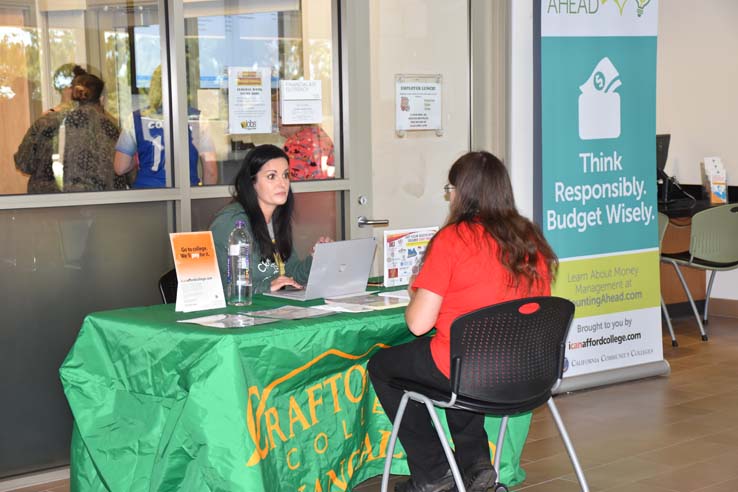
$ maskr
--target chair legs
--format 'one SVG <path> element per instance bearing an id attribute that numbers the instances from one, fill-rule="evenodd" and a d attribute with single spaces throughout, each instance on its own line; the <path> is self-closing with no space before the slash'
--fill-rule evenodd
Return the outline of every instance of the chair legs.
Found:
<path id="1" fill-rule="evenodd" d="M 589 488 L 581 466 L 569 436 L 553 399 L 553 396 L 546 402 L 551 412 L 573 466 L 583 492 L 589 492 Z"/>
<path id="2" fill-rule="evenodd" d="M 711 291 L 715 277 L 717 272 L 716 270 L 712 270 L 710 274 L 710 278 L 709 280 L 707 289 L 703 317 L 703 324 L 708 324 L 708 312 L 709 302 L 711 294 Z"/>
<path id="3" fill-rule="evenodd" d="M 695 303 L 679 266 L 675 261 L 667 260 L 668 262 L 672 264 L 682 285 L 684 291 L 687 296 L 693 312 L 697 321 L 698 326 L 700 331 L 701 337 L 703 341 L 707 341 L 708 337 L 705 332 L 701 317 L 696 307 Z"/>
<path id="4" fill-rule="evenodd" d="M 387 492 L 392 460 L 397 437 L 404 413 L 409 399 L 423 403 L 428 411 L 442 445 L 457 487 L 457 492 L 466 492 L 463 481 L 452 451 L 449 445 L 440 422 L 434 408 L 434 401 L 424 395 L 410 391 L 406 391 L 402 398 L 395 418 L 386 453 L 384 471 L 381 484 L 381 492 Z M 589 492 L 589 488 L 580 463 L 570 438 L 552 397 L 546 402 L 553 417 L 574 469 L 581 488 L 582 492 Z M 508 422 L 508 416 L 503 416 L 498 434 L 494 460 L 495 471 L 499 474 L 503 444 Z M 493 490 L 508 490 L 504 487 L 498 485 L 501 489 L 494 488 Z"/>
<path id="5" fill-rule="evenodd" d="M 661 297 L 660 301 L 661 303 L 661 308 L 665 318 L 667 325 L 668 330 L 670 334 L 672 341 L 672 347 L 678 347 L 678 343 L 676 339 L 668 310 L 662 296 Z"/>
<path id="6" fill-rule="evenodd" d="M 381 486 L 381 492 L 387 492 L 391 468 L 391 464 L 398 433 L 407 404 L 408 400 L 412 398 L 414 400 L 424 404 L 432 420 L 445 454 L 455 481 L 458 492 L 466 492 L 461 475 L 452 450 L 449 445 L 440 422 L 434 408 L 434 402 L 424 395 L 406 390 L 399 405 L 397 414 L 393 423 L 393 427 L 386 454 L 384 471 Z"/>

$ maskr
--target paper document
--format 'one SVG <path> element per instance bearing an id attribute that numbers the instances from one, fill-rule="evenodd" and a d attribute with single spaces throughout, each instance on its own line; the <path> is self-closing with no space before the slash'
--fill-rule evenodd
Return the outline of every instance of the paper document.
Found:
<path id="1" fill-rule="evenodd" d="M 247 315 L 261 318 L 265 318 L 287 320 L 292 320 L 325 316 L 332 314 L 332 313 L 310 307 L 288 306 L 283 306 L 278 308 L 258 311 L 252 311 L 241 313 Z"/>
<path id="2" fill-rule="evenodd" d="M 258 318 L 240 314 L 235 315 L 231 314 L 216 314 L 218 315 L 213 315 L 177 321 L 180 323 L 192 323 L 210 327 L 221 328 L 236 328 L 247 327 L 274 322 L 274 319 Z"/>
<path id="3" fill-rule="evenodd" d="M 409 301 L 410 299 L 409 292 L 405 289 L 401 290 L 391 291 L 381 292 L 377 294 L 378 296 L 394 298 L 405 300 Z"/>
<path id="4" fill-rule="evenodd" d="M 373 294 L 364 294 L 350 297 L 342 297 L 338 299 L 326 299 L 326 304 L 337 303 L 344 306 L 349 305 L 356 305 L 369 308 L 373 310 L 380 310 L 406 306 L 409 302 L 409 297 L 405 299 L 396 297 L 380 296 Z"/>
<path id="5" fill-rule="evenodd" d="M 352 313 L 369 312 L 374 310 L 369 307 L 356 304 L 345 304 L 335 301 L 329 304 L 325 304 L 321 305 L 313 306 L 314 308 L 334 313 L 339 313 L 343 312 L 348 313 Z"/>

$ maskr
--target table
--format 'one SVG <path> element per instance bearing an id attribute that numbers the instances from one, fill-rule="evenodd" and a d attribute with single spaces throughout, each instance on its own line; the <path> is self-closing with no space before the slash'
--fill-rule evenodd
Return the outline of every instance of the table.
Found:
<path id="1" fill-rule="evenodd" d="M 391 425 L 377 399 L 366 374 L 366 361 L 377 350 L 413 339 L 404 323 L 404 308 L 273 323 L 254 327 L 225 330 L 180 323 L 176 321 L 216 313 L 278 307 L 286 301 L 256 295 L 253 307 L 177 314 L 171 304 L 93 313 L 86 318 L 77 339 L 59 372 L 74 419 L 71 453 L 71 490 L 99 491 L 173 490 L 184 491 L 291 491 L 304 492 L 349 490 L 368 478 L 382 473 Z M 526 414 L 510 420 L 504 448 L 501 478 L 511 486 L 525 479 L 518 460 L 527 435 L 531 414 Z M 398 443 L 392 473 L 408 474 L 407 465 Z M 486 427 L 491 440 L 496 438 L 499 420 L 488 417 Z"/>

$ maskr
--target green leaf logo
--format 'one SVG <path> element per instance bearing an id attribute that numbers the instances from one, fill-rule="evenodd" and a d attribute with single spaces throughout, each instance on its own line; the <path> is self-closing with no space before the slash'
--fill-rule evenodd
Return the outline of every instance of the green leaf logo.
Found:
<path id="1" fill-rule="evenodd" d="M 617 4 L 621 17 L 625 6 L 626 5 L 628 0 L 612 0 Z"/>

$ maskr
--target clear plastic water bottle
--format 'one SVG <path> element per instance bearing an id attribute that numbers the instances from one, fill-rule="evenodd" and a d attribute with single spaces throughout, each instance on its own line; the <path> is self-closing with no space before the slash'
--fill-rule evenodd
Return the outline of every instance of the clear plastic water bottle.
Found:
<path id="1" fill-rule="evenodd" d="M 226 295 L 228 304 L 238 306 L 243 306 L 250 305 L 252 301 L 252 282 L 250 268 L 251 243 L 243 221 L 237 221 L 236 226 L 230 234 L 228 243 L 227 274 L 227 291 Z"/>

